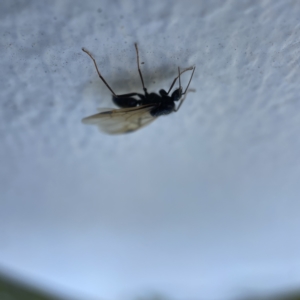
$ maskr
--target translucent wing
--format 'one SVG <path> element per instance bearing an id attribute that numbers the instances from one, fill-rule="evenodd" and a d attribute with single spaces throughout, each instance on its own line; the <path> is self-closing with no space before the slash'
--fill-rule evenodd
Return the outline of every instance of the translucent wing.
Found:
<path id="1" fill-rule="evenodd" d="M 110 134 L 119 134 L 131 132 L 139 129 L 147 125 L 157 118 L 150 115 L 150 110 L 155 106 L 152 104 L 150 105 L 146 105 L 135 107 L 129 108 L 115 109 L 103 111 L 97 114 L 82 119 L 83 124 L 88 124 L 97 125 L 99 128 L 99 130 Z"/>

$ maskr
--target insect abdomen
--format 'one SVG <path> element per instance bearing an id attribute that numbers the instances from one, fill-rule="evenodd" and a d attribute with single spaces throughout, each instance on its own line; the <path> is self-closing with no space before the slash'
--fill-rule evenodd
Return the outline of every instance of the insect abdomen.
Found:
<path id="1" fill-rule="evenodd" d="M 135 107 L 137 106 L 138 102 L 139 101 L 135 99 L 130 97 L 126 98 L 121 97 L 117 97 L 113 96 L 112 99 L 114 103 L 118 106 L 122 108 Z"/>

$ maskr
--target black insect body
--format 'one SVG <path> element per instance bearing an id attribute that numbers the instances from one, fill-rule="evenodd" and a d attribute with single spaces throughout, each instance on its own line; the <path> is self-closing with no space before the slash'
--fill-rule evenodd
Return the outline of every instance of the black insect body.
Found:
<path id="1" fill-rule="evenodd" d="M 149 93 L 145 87 L 142 75 L 140 68 L 138 46 L 135 44 L 137 59 L 138 70 L 143 88 L 144 94 L 136 93 L 132 93 L 117 95 L 114 92 L 104 79 L 99 71 L 95 60 L 91 54 L 84 48 L 82 50 L 90 56 L 93 61 L 98 74 L 100 78 L 112 93 L 112 100 L 120 109 L 106 110 L 94 115 L 85 118 L 81 121 L 86 124 L 93 124 L 98 126 L 100 130 L 110 134 L 118 134 L 131 132 L 143 127 L 162 115 L 166 115 L 178 111 L 184 100 L 195 70 L 195 67 L 188 68 L 181 71 L 178 67 L 178 76 L 174 79 L 168 92 L 162 89 L 159 91 L 159 95 L 155 93 Z M 188 84 L 184 92 L 182 91 L 180 75 L 189 70 L 193 70 Z M 169 95 L 178 78 L 179 80 L 179 88 Z M 175 105 L 175 101 L 180 101 L 177 107 Z"/>
<path id="2" fill-rule="evenodd" d="M 134 93 L 133 97 L 134 96 L 139 97 L 139 100 L 128 96 L 123 98 L 124 97 L 117 97 L 113 96 L 113 102 L 118 106 L 122 108 L 134 107 L 141 106 L 149 104 L 153 104 L 154 108 L 150 110 L 150 114 L 154 117 L 157 117 L 161 115 L 165 115 L 169 114 L 174 111 L 175 105 L 174 101 L 178 101 L 180 98 L 176 99 L 172 96 L 168 96 L 164 90 L 160 90 L 161 97 L 155 93 L 148 94 L 146 91 L 145 95 Z"/>

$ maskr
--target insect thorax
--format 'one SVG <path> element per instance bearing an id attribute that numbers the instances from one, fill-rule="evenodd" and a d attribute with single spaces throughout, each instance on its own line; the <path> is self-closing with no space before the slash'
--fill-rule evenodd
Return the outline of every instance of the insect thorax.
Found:
<path id="1" fill-rule="evenodd" d="M 154 107 L 153 108 L 150 112 L 150 113 L 153 117 L 157 117 L 163 115 L 167 115 L 174 111 L 174 107 L 175 107 L 174 101 L 162 101 L 160 104 Z"/>

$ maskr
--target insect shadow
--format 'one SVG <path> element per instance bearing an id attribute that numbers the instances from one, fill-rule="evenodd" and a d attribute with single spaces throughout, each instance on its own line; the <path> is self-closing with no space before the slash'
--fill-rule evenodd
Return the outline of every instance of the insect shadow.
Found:
<path id="1" fill-rule="evenodd" d="M 178 111 L 184 101 L 196 67 L 192 67 L 182 70 L 182 72 L 178 66 L 178 76 L 175 77 L 168 90 L 160 89 L 159 94 L 155 93 L 149 93 L 145 85 L 140 66 L 138 46 L 135 44 L 137 64 L 138 71 L 144 94 L 136 92 L 134 92 L 123 94 L 116 94 L 110 85 L 106 81 L 99 70 L 95 59 L 89 51 L 83 48 L 81 49 L 92 59 L 98 75 L 107 88 L 112 94 L 112 101 L 121 109 L 105 109 L 99 113 L 85 118 L 82 121 L 83 123 L 97 125 L 101 131 L 111 134 L 118 134 L 131 132 L 141 128 L 155 120 L 158 116 L 165 115 Z M 187 71 L 193 71 L 184 92 L 181 85 L 181 74 Z M 180 86 L 171 93 L 177 79 Z M 176 107 L 175 103 L 176 101 L 180 102 Z"/>

